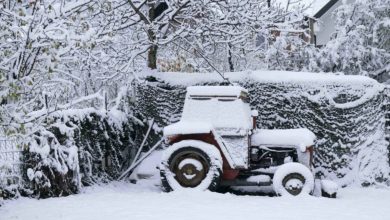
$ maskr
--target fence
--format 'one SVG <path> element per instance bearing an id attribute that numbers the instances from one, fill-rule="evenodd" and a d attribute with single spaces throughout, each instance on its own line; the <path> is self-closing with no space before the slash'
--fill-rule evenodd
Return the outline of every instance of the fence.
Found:
<path id="1" fill-rule="evenodd" d="M 4 137 L 0 138 L 0 139 L 0 191 L 2 187 L 3 188 L 7 189 L 7 188 L 11 189 L 17 186 L 21 183 L 21 161 L 22 149 L 18 146 L 18 142 L 16 139 L 12 139 Z"/>

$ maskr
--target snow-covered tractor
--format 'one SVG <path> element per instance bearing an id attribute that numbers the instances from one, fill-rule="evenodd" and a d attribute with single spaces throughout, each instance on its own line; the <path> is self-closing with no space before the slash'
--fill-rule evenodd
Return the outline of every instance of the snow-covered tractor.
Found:
<path id="1" fill-rule="evenodd" d="M 238 86 L 188 86 L 183 112 L 180 121 L 164 128 L 164 135 L 169 146 L 164 150 L 160 167 L 160 172 L 163 190 L 167 192 L 185 188 L 216 191 L 219 187 L 240 186 L 271 186 L 277 195 L 285 195 L 312 194 L 314 187 L 314 176 L 312 171 L 313 149 L 315 135 L 307 129 L 267 130 L 256 128 L 256 119 L 258 112 L 250 109 L 247 90 Z M 330 196 L 336 196 L 333 191 Z"/>

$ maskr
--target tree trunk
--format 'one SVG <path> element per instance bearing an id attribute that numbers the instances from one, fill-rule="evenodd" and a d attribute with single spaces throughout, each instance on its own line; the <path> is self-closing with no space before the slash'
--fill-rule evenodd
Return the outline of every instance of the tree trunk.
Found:
<path id="1" fill-rule="evenodd" d="M 158 46 L 154 43 L 156 43 L 156 34 L 152 31 L 154 30 L 149 29 L 148 32 L 149 41 L 152 43 L 151 47 L 149 48 L 148 55 L 148 67 L 151 69 L 157 69 L 157 56 Z M 153 21 L 155 17 L 155 6 L 154 4 L 150 4 L 149 7 L 149 17 L 150 21 Z"/>
<path id="2" fill-rule="evenodd" d="M 153 45 L 149 48 L 148 55 L 148 67 L 151 69 L 156 69 L 157 67 L 157 55 L 158 47 L 157 45 Z"/>
<path id="3" fill-rule="evenodd" d="M 229 43 L 228 46 L 228 58 L 229 68 L 230 72 L 234 72 L 234 67 L 232 59 L 231 45 Z"/>

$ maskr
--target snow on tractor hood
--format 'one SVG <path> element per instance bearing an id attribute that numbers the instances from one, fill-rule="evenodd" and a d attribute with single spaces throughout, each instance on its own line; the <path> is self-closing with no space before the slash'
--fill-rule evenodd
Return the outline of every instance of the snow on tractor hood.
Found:
<path id="1" fill-rule="evenodd" d="M 165 126 L 163 132 L 164 136 L 167 136 L 179 134 L 192 134 L 209 133 L 211 132 L 213 128 L 212 124 L 205 122 L 185 121 L 180 121 L 167 126 Z"/>
<path id="2" fill-rule="evenodd" d="M 253 146 L 268 145 L 289 146 L 294 146 L 299 147 L 302 151 L 306 150 L 306 147 L 314 145 L 314 142 L 316 138 L 315 134 L 309 130 L 305 128 L 300 128 L 298 129 L 275 129 L 271 130 L 261 129 L 257 131 L 252 135 L 251 140 Z"/>

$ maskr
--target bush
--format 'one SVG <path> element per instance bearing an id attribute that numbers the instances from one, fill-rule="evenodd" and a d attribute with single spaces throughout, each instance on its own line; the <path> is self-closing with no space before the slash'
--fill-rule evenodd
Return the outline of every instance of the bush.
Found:
<path id="1" fill-rule="evenodd" d="M 22 166 L 24 185 L 21 190 L 22 195 L 41 198 L 65 196 L 79 192 L 81 186 L 91 185 L 100 182 L 106 182 L 116 179 L 121 173 L 123 167 L 130 162 L 136 148 L 140 132 L 144 131 L 142 122 L 129 118 L 123 117 L 119 119 L 107 112 L 92 111 L 79 115 L 74 115 L 64 114 L 60 117 L 50 118 L 50 122 L 46 132 L 36 133 L 33 140 L 29 140 L 26 150 L 23 153 L 22 161 L 24 165 Z"/>

